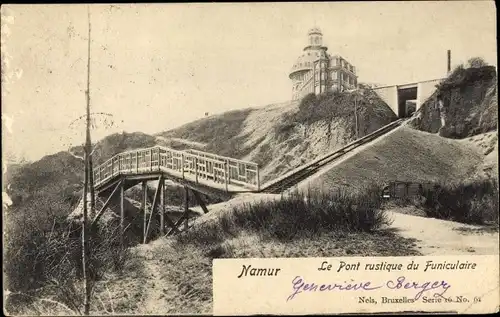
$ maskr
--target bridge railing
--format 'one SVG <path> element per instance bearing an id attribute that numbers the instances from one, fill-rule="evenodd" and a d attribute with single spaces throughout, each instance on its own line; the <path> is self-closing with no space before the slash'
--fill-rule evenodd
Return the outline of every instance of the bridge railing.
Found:
<path id="1" fill-rule="evenodd" d="M 197 182 L 204 179 L 220 184 L 224 184 L 227 191 L 229 185 L 234 185 L 253 189 L 260 190 L 259 171 L 258 164 L 221 156 L 200 151 L 192 150 L 180 151 L 160 146 L 150 148 L 133 150 L 124 152 L 118 154 L 99 166 L 94 171 L 94 186 L 98 186 L 109 179 L 120 174 L 138 174 L 153 171 L 163 170 L 167 172 L 170 171 L 176 173 L 183 178 L 191 176 Z"/>
<path id="2" fill-rule="evenodd" d="M 257 163 L 245 161 L 227 157 L 221 156 L 214 154 L 191 149 L 185 151 L 195 156 L 200 160 L 211 162 L 209 161 L 217 162 L 217 165 L 224 164 L 216 167 L 221 170 L 226 165 L 226 172 L 229 184 L 232 184 L 242 186 L 250 186 L 260 191 L 260 182 L 259 167 Z"/>

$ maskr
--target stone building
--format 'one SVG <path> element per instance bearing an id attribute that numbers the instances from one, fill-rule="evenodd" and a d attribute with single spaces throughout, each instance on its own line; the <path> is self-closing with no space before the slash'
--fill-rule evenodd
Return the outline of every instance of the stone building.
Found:
<path id="1" fill-rule="evenodd" d="M 303 54 L 299 56 L 292 68 L 289 77 L 292 81 L 292 99 L 297 100 L 310 93 L 318 94 L 327 91 L 342 91 L 357 88 L 357 77 L 355 67 L 344 58 L 338 55 L 330 55 L 327 51 L 327 47 L 323 46 L 322 31 L 315 27 L 308 31 L 308 41 L 307 45 L 303 50 Z"/>

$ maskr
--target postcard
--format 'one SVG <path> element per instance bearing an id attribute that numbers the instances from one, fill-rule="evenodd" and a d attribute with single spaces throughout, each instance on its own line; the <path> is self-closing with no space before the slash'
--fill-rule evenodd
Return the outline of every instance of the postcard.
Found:
<path id="1" fill-rule="evenodd" d="M 85 4 L 7 4 L 1 6 L 3 287 L 3 314 L 15 316 L 72 315 L 304 315 L 327 314 L 496 313 L 500 308 L 499 253 L 498 121 L 496 17 L 494 1 L 438 1 L 350 2 L 320 2 Z"/>

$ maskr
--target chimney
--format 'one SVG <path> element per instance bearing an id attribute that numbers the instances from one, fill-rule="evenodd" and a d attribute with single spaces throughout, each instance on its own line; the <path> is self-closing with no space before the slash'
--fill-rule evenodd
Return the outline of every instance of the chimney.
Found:
<path id="1" fill-rule="evenodd" d="M 447 74 L 449 74 L 451 70 L 451 50 L 447 50 Z"/>

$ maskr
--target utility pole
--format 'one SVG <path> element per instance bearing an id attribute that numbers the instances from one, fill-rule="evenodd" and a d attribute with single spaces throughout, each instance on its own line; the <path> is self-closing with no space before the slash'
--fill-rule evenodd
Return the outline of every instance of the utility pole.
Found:
<path id="1" fill-rule="evenodd" d="M 91 157 L 90 118 L 90 93 L 89 89 L 90 85 L 90 47 L 91 37 L 90 10 L 88 7 L 88 22 L 89 26 L 88 43 L 88 54 L 87 77 L 86 104 L 86 138 L 84 150 L 84 165 L 85 163 L 84 172 L 83 209 L 82 234 L 82 258 L 84 298 L 84 314 L 89 316 L 90 300 L 90 288 L 87 270 L 87 264 L 89 252 L 88 247 L 88 220 L 87 199 L 87 195 L 90 185 L 91 201 L 91 212 L 93 212 L 94 204 L 94 196 L 93 183 L 88 183 L 93 179 Z"/>
<path id="2" fill-rule="evenodd" d="M 447 72 L 448 76 L 451 71 L 451 50 L 447 50 Z"/>
<path id="3" fill-rule="evenodd" d="M 354 93 L 354 108 L 355 124 L 356 140 L 359 139 L 358 124 L 357 107 L 357 90 L 355 90 Z"/>

